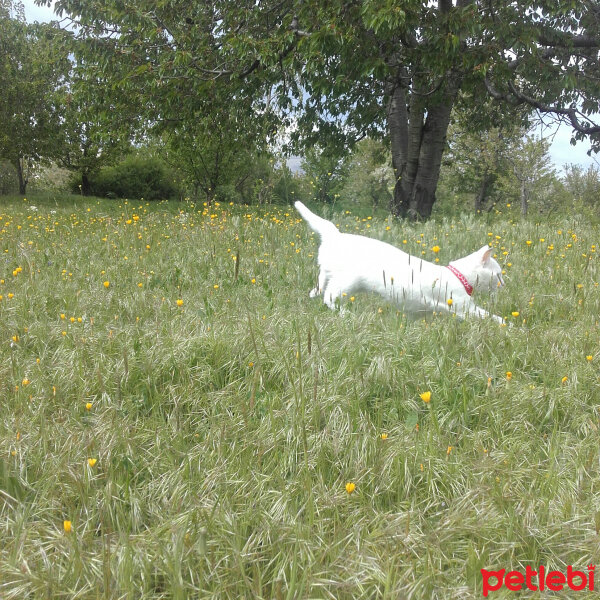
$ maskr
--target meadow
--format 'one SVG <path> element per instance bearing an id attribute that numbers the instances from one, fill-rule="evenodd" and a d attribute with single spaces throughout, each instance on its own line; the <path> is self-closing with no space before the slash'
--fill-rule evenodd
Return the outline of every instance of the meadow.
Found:
<path id="1" fill-rule="evenodd" d="M 442 218 L 419 225 L 345 210 L 332 215 L 340 229 L 377 237 L 442 265 L 489 242 L 505 271 L 506 288 L 494 297 L 476 300 L 515 326 L 438 315 L 413 321 L 379 298 L 366 295 L 347 298 L 348 310 L 342 316 L 307 296 L 316 279 L 316 239 L 291 207 L 97 200 L 74 197 L 4 198 L 0 210 L 0 598 L 6 599 L 69 598 L 325 598 L 482 598 L 481 569 L 584 568 L 598 559 L 600 520 L 600 355 L 599 224 L 586 216 L 533 216 L 523 221 L 511 206 L 490 215 Z M 514 598 L 505 587 L 489 598 Z M 544 598 L 548 592 L 524 592 L 521 597 Z"/>

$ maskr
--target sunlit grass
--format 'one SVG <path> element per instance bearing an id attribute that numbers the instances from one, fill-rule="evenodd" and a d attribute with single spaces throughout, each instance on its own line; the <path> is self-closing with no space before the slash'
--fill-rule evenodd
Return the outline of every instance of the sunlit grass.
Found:
<path id="1" fill-rule="evenodd" d="M 0 387 L 3 403 L 0 427 L 0 596 L 7 599 L 32 597 L 229 598 L 480 598 L 480 569 L 582 566 L 595 561 L 599 543 L 598 400 L 600 393 L 598 227 L 583 218 L 519 221 L 514 213 L 418 225 L 341 213 L 332 216 L 341 229 L 378 237 L 442 265 L 489 242 L 506 271 L 506 290 L 480 303 L 516 326 L 435 316 L 426 322 L 412 321 L 376 297 L 357 295 L 343 316 L 307 298 L 316 276 L 316 241 L 292 208 L 96 201 L 73 197 L 64 201 L 14 198 L 0 210 Z"/>

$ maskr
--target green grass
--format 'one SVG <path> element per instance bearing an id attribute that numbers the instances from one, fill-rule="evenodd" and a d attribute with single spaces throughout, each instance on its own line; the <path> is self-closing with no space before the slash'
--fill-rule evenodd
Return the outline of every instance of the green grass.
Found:
<path id="1" fill-rule="evenodd" d="M 435 316 L 427 321 L 412 321 L 376 297 L 358 295 L 343 316 L 307 297 L 316 277 L 316 241 L 292 209 L 125 202 L 47 197 L 3 200 L 0 229 L 0 398 L 0 598 L 481 598 L 481 569 L 584 566 L 597 560 L 600 539 L 598 398 L 600 394 L 598 226 L 579 216 L 552 222 L 521 221 L 509 210 L 486 219 L 467 218 L 412 225 L 376 217 L 334 216 L 342 229 L 378 237 L 434 261 L 433 245 L 442 264 L 490 242 L 506 271 L 507 289 L 480 304 L 519 325 L 511 329 L 489 322 Z M 419 398 L 425 390 L 433 393 L 429 405 Z M 516 597 L 505 589 L 489 597 Z M 356 483 L 353 494 L 346 493 L 346 482 Z M 72 521 L 72 532 L 64 532 L 64 520 Z"/>

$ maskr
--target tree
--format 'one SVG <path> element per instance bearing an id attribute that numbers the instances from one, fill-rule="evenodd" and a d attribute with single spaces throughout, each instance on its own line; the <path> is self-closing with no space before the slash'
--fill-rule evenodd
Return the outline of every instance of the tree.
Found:
<path id="1" fill-rule="evenodd" d="M 395 214 L 427 218 L 432 211 L 452 109 L 458 101 L 481 107 L 481 121 L 488 119 L 482 99 L 488 97 L 510 106 L 526 106 L 571 124 L 576 140 L 590 135 L 595 149 L 600 145 L 600 125 L 591 122 L 590 116 L 599 110 L 599 80 L 600 16 L 596 0 L 431 0 L 327 0 L 277 0 L 199 3 L 188 0 L 137 3 L 132 0 L 106 0 L 87 4 L 76 0 L 58 0 L 55 7 L 77 19 L 90 59 L 93 55 L 105 71 L 115 68 L 114 80 L 141 91 L 140 98 L 150 95 L 164 113 L 176 111 L 185 120 L 197 109 L 208 89 L 232 107 L 247 105 L 249 98 L 263 108 L 277 108 L 285 119 L 293 110 L 298 114 L 295 139 L 309 145 L 352 142 L 367 135 L 388 137 L 396 179 L 391 208 Z"/>
<path id="2" fill-rule="evenodd" d="M 260 118 L 250 118 L 247 114 L 231 111 L 229 106 L 218 103 L 207 109 L 206 105 L 194 115 L 192 119 L 171 120 L 163 121 L 155 127 L 155 131 L 163 142 L 165 157 L 171 165 L 183 173 L 195 196 L 201 192 L 208 205 L 212 203 L 219 189 L 227 185 L 240 190 L 255 172 L 255 165 L 260 156 L 267 152 L 267 135 L 263 128 Z"/>
<path id="3" fill-rule="evenodd" d="M 518 124 L 504 124 L 481 131 L 474 131 L 468 125 L 468 114 L 463 114 L 461 119 L 449 127 L 449 146 L 445 156 L 442 169 L 444 181 L 455 191 L 473 195 L 473 205 L 475 212 L 491 209 L 498 190 L 498 179 L 512 170 L 511 156 L 519 145 L 526 130 Z"/>
<path id="4" fill-rule="evenodd" d="M 530 135 L 519 139 L 514 146 L 508 158 L 510 168 L 500 179 L 500 185 L 507 197 L 514 195 L 518 189 L 518 199 L 520 203 L 521 213 L 525 217 L 528 213 L 530 204 L 534 199 L 543 205 L 545 197 L 551 196 L 550 191 L 557 178 L 548 153 L 549 143 L 548 139 L 537 139 Z"/>
<path id="5" fill-rule="evenodd" d="M 311 188 L 314 200 L 333 205 L 338 197 L 345 178 L 347 173 L 347 166 L 344 158 L 337 153 L 331 151 L 331 148 L 321 148 L 316 146 L 307 150 L 301 163 L 301 167 L 305 174 Z"/>
<path id="6" fill-rule="evenodd" d="M 342 197 L 346 200 L 361 205 L 376 208 L 388 207 L 391 199 L 391 192 L 395 184 L 393 172 L 390 166 L 389 149 L 380 141 L 366 138 L 357 143 L 347 162 L 347 174 L 341 192 Z"/>
<path id="7" fill-rule="evenodd" d="M 15 168 L 19 182 L 19 194 L 25 194 L 31 166 L 37 161 L 48 160 L 56 156 L 58 134 L 60 123 L 60 106 L 57 102 L 57 91 L 63 83 L 68 61 L 66 55 L 62 56 L 56 51 L 55 38 L 63 34 L 53 25 L 41 24 L 28 25 L 25 21 L 21 4 L 3 1 L 0 7 L 0 87 L 2 91 L 0 98 L 0 157 L 9 161 Z"/>
<path id="8" fill-rule="evenodd" d="M 110 89 L 95 73 L 75 58 L 72 58 L 67 83 L 63 88 L 59 100 L 62 107 L 56 159 L 59 166 L 77 174 L 81 182 L 81 193 L 88 196 L 91 192 L 91 181 L 101 168 L 113 164 L 129 150 L 138 116 L 133 114 L 130 107 L 128 115 L 124 110 L 116 111 L 115 91 Z M 63 49 L 69 48 L 70 36 L 64 39 Z M 123 101 L 122 107 L 129 106 Z"/>
<path id="9" fill-rule="evenodd" d="M 596 205 L 600 200 L 600 168 L 596 165 L 590 165 L 585 171 L 580 165 L 565 165 L 564 184 L 571 197 L 576 200 L 587 204 Z"/>

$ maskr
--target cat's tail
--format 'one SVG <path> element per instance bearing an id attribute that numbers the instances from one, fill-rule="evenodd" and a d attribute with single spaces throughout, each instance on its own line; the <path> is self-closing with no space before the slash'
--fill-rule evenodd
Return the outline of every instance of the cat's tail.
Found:
<path id="1" fill-rule="evenodd" d="M 295 206 L 297 210 L 313 231 L 318 234 L 321 239 L 322 239 L 326 236 L 336 235 L 340 233 L 333 223 L 320 217 L 312 212 L 300 201 L 296 201 Z"/>

